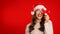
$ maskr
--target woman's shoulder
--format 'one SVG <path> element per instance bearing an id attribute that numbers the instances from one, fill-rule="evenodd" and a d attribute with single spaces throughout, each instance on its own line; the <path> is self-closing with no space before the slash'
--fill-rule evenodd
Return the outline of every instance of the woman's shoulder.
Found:
<path id="1" fill-rule="evenodd" d="M 27 26 L 28 28 L 31 24 L 31 22 L 27 24 Z"/>

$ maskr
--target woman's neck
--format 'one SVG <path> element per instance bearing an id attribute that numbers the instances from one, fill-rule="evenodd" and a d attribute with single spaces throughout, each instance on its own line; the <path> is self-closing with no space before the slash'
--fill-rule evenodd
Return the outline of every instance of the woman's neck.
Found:
<path id="1" fill-rule="evenodd" d="M 36 23 L 40 23 L 41 21 L 41 19 L 36 19 Z"/>

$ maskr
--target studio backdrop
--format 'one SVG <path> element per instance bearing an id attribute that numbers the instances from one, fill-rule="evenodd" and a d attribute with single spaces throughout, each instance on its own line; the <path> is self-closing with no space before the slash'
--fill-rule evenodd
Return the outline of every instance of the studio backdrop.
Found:
<path id="1" fill-rule="evenodd" d="M 25 29 L 27 24 L 31 22 L 32 18 L 31 11 L 33 11 L 33 8 L 37 5 L 44 5 L 47 9 L 49 12 L 46 13 L 48 13 L 53 24 L 53 26 L 54 34 L 60 34 L 60 1 L 58 0 L 0 0 L 0 8 L 1 6 L 0 15 L 1 15 L 0 20 L 0 34 L 25 34 Z"/>

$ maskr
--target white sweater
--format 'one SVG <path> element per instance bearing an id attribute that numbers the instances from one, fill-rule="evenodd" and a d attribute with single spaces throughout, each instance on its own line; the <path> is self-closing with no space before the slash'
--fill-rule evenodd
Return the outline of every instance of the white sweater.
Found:
<path id="1" fill-rule="evenodd" d="M 48 21 L 48 22 L 44 24 L 45 28 L 45 30 L 46 31 L 43 32 L 37 29 L 40 27 L 40 24 L 38 23 L 35 24 L 34 29 L 31 33 L 32 34 L 44 34 L 44 33 L 45 32 L 45 34 L 49 34 L 53 34 L 53 28 L 51 20 Z M 25 33 L 25 34 L 29 34 L 29 28 L 28 28 L 31 23 L 29 23 L 26 28 Z"/>

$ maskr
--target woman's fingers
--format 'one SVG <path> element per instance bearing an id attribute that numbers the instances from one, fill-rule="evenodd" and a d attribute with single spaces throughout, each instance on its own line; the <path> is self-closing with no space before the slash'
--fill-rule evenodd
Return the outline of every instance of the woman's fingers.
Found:
<path id="1" fill-rule="evenodd" d="M 49 20 L 49 16 L 46 12 L 45 14 L 45 21 L 48 21 Z"/>

